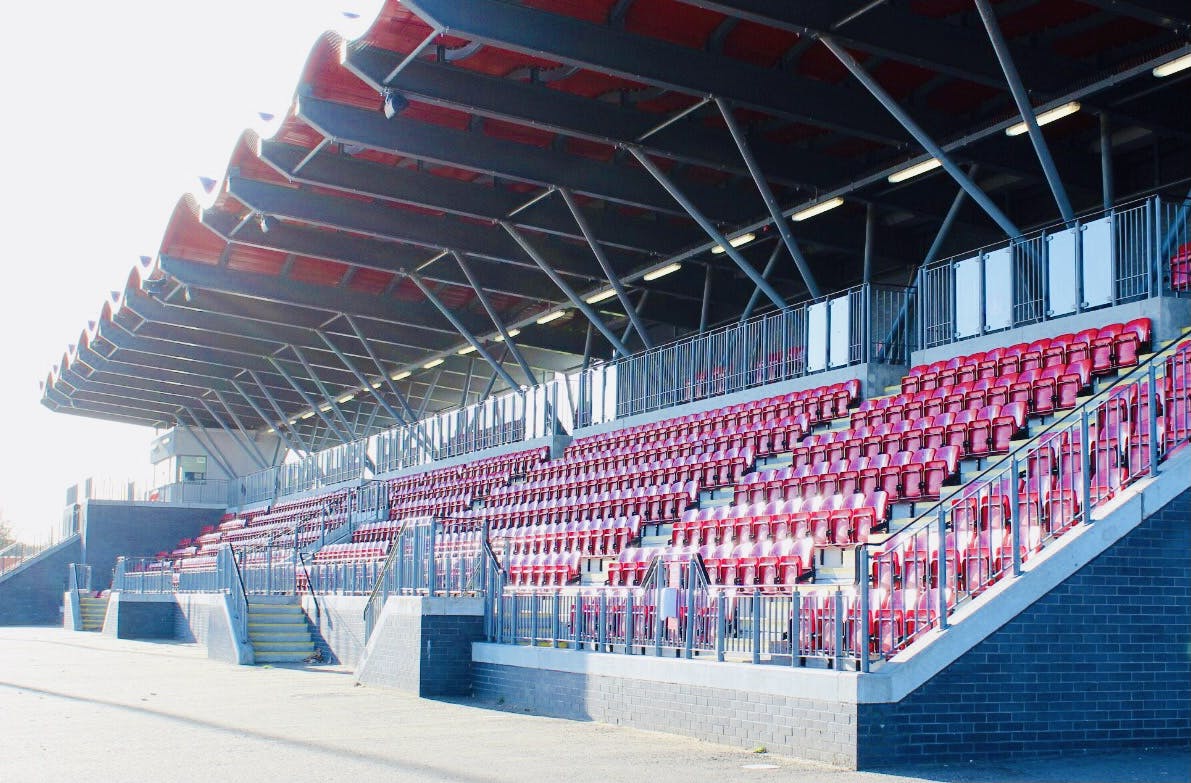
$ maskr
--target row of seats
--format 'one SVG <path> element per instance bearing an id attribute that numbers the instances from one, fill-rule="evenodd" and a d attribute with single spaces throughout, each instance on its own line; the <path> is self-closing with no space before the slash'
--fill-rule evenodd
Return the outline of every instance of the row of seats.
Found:
<path id="1" fill-rule="evenodd" d="M 532 501 L 557 500 L 576 495 L 649 486 L 697 481 L 703 486 L 716 486 L 739 480 L 754 461 L 753 452 L 747 448 L 732 448 L 726 450 L 670 459 L 638 462 L 627 466 L 591 471 L 572 477 L 561 477 L 515 483 L 494 491 L 485 504 L 492 507 Z"/>
<path id="2" fill-rule="evenodd" d="M 793 467 L 802 467 L 840 459 L 850 459 L 952 445 L 960 449 L 960 458 L 977 457 L 1008 452 L 1011 440 L 1026 430 L 1026 406 L 1021 402 L 1003 404 L 998 404 L 926 416 L 920 418 L 824 433 L 806 439 L 793 450 Z"/>
<path id="3" fill-rule="evenodd" d="M 560 553 L 520 555 L 514 555 L 504 564 L 510 586 L 563 586 L 579 579 L 580 554 L 576 552 Z"/>
<path id="4" fill-rule="evenodd" d="M 996 378 L 1003 375 L 1090 360 L 1093 375 L 1108 374 L 1121 367 L 1137 365 L 1139 354 L 1151 346 L 1151 322 L 1147 317 L 1131 321 L 1038 340 L 1032 343 L 1022 343 L 912 367 L 901 382 L 902 392 L 909 394 L 962 382 Z"/>
<path id="5" fill-rule="evenodd" d="M 504 538 L 510 545 L 512 554 L 532 554 L 566 552 L 577 552 L 584 555 L 599 556 L 615 555 L 640 536 L 641 516 L 635 516 L 610 517 L 582 522 L 548 523 L 508 529 Z M 496 549 L 501 543 L 494 539 L 493 545 Z"/>
<path id="6" fill-rule="evenodd" d="M 872 530 L 886 521 L 890 512 L 888 498 L 882 490 L 866 493 L 821 495 L 808 500 L 797 498 L 792 500 L 749 503 L 687 510 L 672 527 L 671 546 L 706 545 L 795 538 L 810 536 L 817 546 L 839 545 L 846 546 L 866 542 Z"/>
<path id="7" fill-rule="evenodd" d="M 726 586 L 789 586 L 813 574 L 815 554 L 814 542 L 809 536 L 795 538 L 789 537 L 779 540 L 734 544 L 675 547 L 667 551 L 666 557 L 672 559 L 687 555 L 698 554 L 711 584 Z M 624 549 L 618 559 L 606 564 L 607 585 L 617 587 L 640 585 L 647 575 L 650 567 L 659 554 L 655 549 Z"/>
<path id="8" fill-rule="evenodd" d="M 852 427 L 888 424 L 924 416 L 1014 402 L 1024 403 L 1031 414 L 1044 415 L 1059 409 L 1073 409 L 1077 403 L 1076 396 L 1090 386 L 1092 375 L 1091 361 L 1082 360 L 1069 364 L 1003 375 L 997 378 L 953 383 L 926 390 L 865 401 L 850 417 Z"/>
<path id="9" fill-rule="evenodd" d="M 569 497 L 548 501 L 519 503 L 507 506 L 487 506 L 480 512 L 493 530 L 537 523 L 577 522 L 612 516 L 640 516 L 644 521 L 655 523 L 676 518 L 688 507 L 696 503 L 699 490 L 698 481 L 668 484 Z"/>
<path id="10" fill-rule="evenodd" d="M 615 448 L 636 446 L 680 436 L 697 438 L 719 426 L 729 426 L 806 415 L 811 426 L 846 414 L 849 407 L 860 398 L 860 382 L 854 379 L 842 383 L 795 392 L 646 424 L 636 425 L 605 433 L 578 438 L 567 447 L 564 457 L 571 458 Z"/>
<path id="11" fill-rule="evenodd" d="M 316 552 L 313 559 L 316 563 L 338 562 L 382 559 L 388 554 L 389 541 L 373 541 L 371 542 L 351 542 L 325 545 Z"/>
<path id="12" fill-rule="evenodd" d="M 786 468 L 761 471 L 751 474 L 734 486 L 737 503 L 782 500 L 803 499 L 840 493 L 848 495 L 858 492 L 866 494 L 880 490 L 885 492 L 890 502 L 938 499 L 944 482 L 957 476 L 961 451 L 955 446 L 947 445 L 936 448 L 921 448 L 915 451 L 900 451 L 893 454 L 881 453 L 873 457 L 860 457 Z"/>

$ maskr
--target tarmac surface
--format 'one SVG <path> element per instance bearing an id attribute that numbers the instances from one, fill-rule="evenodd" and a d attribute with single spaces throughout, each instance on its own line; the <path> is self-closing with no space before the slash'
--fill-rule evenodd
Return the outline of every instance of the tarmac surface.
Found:
<path id="1" fill-rule="evenodd" d="M 285 781 L 457 781 L 461 783 L 532 782 L 560 783 L 786 781 L 797 783 L 908 783 L 912 781 L 1035 783 L 1146 783 L 1191 781 L 1191 749 L 1138 751 L 1048 759 L 1009 759 L 993 764 L 942 765 L 875 772 L 846 771 L 762 753 L 754 753 L 670 735 L 518 714 L 474 703 L 422 700 L 398 692 L 356 686 L 350 673 L 340 667 L 238 667 L 207 660 L 204 648 L 193 644 L 133 642 L 51 628 L 0 628 L 0 783 L 48 781 Z"/>

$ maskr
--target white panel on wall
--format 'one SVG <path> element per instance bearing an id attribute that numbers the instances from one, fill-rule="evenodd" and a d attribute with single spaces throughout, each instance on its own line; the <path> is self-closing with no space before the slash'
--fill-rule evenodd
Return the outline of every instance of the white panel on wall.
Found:
<path id="1" fill-rule="evenodd" d="M 984 258 L 983 281 L 983 288 L 985 311 L 985 331 L 995 331 L 1010 328 L 1012 324 L 1013 312 L 1013 248 L 1007 247 L 987 253 Z"/>
<path id="2" fill-rule="evenodd" d="M 1086 308 L 1111 303 L 1113 296 L 1113 272 L 1112 268 L 1113 242 L 1112 220 L 1111 215 L 1081 226 L 1083 303 Z"/>
<path id="3" fill-rule="evenodd" d="M 982 334 L 982 320 L 981 261 L 978 257 L 960 261 L 955 264 L 954 284 L 955 288 L 955 335 L 956 339 Z"/>
<path id="4" fill-rule="evenodd" d="M 813 372 L 825 369 L 827 362 L 827 302 L 821 302 L 808 307 L 808 335 L 807 358 L 807 372 Z"/>
<path id="5" fill-rule="evenodd" d="M 1047 235 L 1048 290 L 1049 294 L 1048 315 L 1055 316 L 1075 312 L 1078 308 L 1078 286 L 1076 273 L 1077 255 L 1077 239 L 1075 229 L 1068 229 Z"/>
<path id="6" fill-rule="evenodd" d="M 829 304 L 830 322 L 829 365 L 833 367 L 845 366 L 849 363 L 851 322 L 850 313 L 850 297 L 846 295 L 831 300 Z"/>

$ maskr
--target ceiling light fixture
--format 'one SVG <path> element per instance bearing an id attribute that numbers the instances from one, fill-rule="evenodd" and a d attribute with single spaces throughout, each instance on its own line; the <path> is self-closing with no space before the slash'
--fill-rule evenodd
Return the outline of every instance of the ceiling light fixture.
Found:
<path id="1" fill-rule="evenodd" d="M 1036 115 L 1036 121 L 1039 126 L 1047 124 L 1080 111 L 1081 106 L 1079 102 L 1073 101 Z M 1012 137 L 1027 133 L 1028 128 L 1024 121 L 1015 124 L 1006 129 L 1005 134 Z"/>
<path id="2" fill-rule="evenodd" d="M 1191 54 L 1187 54 L 1156 67 L 1152 71 L 1153 76 L 1163 78 L 1184 70 L 1191 68 Z"/>
<path id="3" fill-rule="evenodd" d="M 729 239 L 729 245 L 734 248 L 739 247 L 755 240 L 756 236 L 755 233 L 748 232 Z M 725 252 L 725 248 L 721 245 L 714 246 L 711 252 L 714 254 L 721 254 Z"/>
<path id="4" fill-rule="evenodd" d="M 469 345 L 457 351 L 457 355 L 463 356 L 474 352 L 478 349 L 473 345 Z"/>
<path id="5" fill-rule="evenodd" d="M 509 337 L 513 338 L 517 336 L 521 333 L 521 330 L 517 328 L 513 328 L 511 329 L 507 329 L 506 331 Z M 494 342 L 504 342 L 504 336 L 499 335 L 494 338 Z"/>
<path id="6" fill-rule="evenodd" d="M 893 183 L 897 183 L 914 178 L 922 174 L 938 168 L 942 165 L 938 159 L 933 157 L 925 161 L 909 166 L 894 173 L 888 176 L 888 182 Z"/>
<path id="7" fill-rule="evenodd" d="M 841 206 L 844 202 L 843 198 L 837 196 L 817 204 L 795 213 L 790 218 L 795 222 L 799 222 L 805 220 Z"/>
<path id="8" fill-rule="evenodd" d="M 676 262 L 652 271 L 642 276 L 645 281 L 653 281 L 677 271 L 682 267 L 681 263 Z"/>
<path id="9" fill-rule="evenodd" d="M 444 363 L 444 358 L 436 358 L 422 365 L 423 369 L 432 369 Z"/>
<path id="10" fill-rule="evenodd" d="M 607 300 L 616 295 L 615 291 L 609 288 L 585 298 L 585 302 L 589 304 L 596 304 Z"/>
<path id="11" fill-rule="evenodd" d="M 412 372 L 407 370 L 405 371 L 400 371 L 395 373 L 390 376 L 392 380 L 397 381 L 403 380 L 411 376 Z"/>
<path id="12" fill-rule="evenodd" d="M 556 310 L 541 317 L 536 320 L 537 325 L 545 325 L 566 316 L 566 310 Z"/>

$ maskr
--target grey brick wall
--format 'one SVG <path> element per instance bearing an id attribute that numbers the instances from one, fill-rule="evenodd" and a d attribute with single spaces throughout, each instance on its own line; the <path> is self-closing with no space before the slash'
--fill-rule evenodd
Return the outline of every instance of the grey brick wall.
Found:
<path id="1" fill-rule="evenodd" d="M 357 596 L 319 596 L 317 606 L 312 596 L 306 595 L 302 599 L 302 604 L 314 632 L 316 645 L 322 652 L 325 661 L 355 667 L 359 662 L 365 648 L 363 611 L 368 598 Z"/>
<path id="2" fill-rule="evenodd" d="M 752 692 L 729 688 L 718 688 L 480 663 L 475 664 L 472 695 L 479 700 L 519 711 L 525 709 L 537 714 L 668 732 L 748 749 L 763 746 L 772 752 L 805 758 L 843 767 L 855 766 L 856 729 L 854 705 Z"/>
<path id="3" fill-rule="evenodd" d="M 1073 750 L 1131 746 L 1187 745 L 1191 736 L 1191 498 L 1187 490 L 1103 554 L 898 704 L 862 705 L 858 716 L 861 766 L 920 760 L 964 760 L 1011 753 L 1042 754 Z"/>
<path id="4" fill-rule="evenodd" d="M 174 617 L 175 626 L 174 630 L 175 638 L 185 641 L 206 645 L 208 641 L 211 607 L 205 597 L 183 594 L 176 595 L 178 610 Z"/>
<path id="5" fill-rule="evenodd" d="M 365 684 L 393 688 L 425 697 L 470 695 L 473 666 L 471 656 L 472 643 L 481 640 L 483 633 L 483 616 L 465 613 L 423 614 L 423 610 L 435 602 L 456 602 L 460 613 L 476 607 L 463 605 L 473 599 L 390 598 L 370 641 L 367 655 L 357 673 L 358 680 Z M 404 602 L 400 608 L 395 602 Z"/>
<path id="6" fill-rule="evenodd" d="M 105 589 L 110 586 L 117 556 L 153 556 L 156 552 L 172 550 L 181 538 L 194 537 L 204 525 L 216 525 L 222 513 L 220 509 L 181 507 L 149 503 L 125 503 L 89 500 L 82 507 L 83 562 L 92 565 L 92 584 L 94 589 Z"/>
<path id="7" fill-rule="evenodd" d="M 63 621 L 63 605 L 68 576 L 67 568 L 71 562 L 81 562 L 81 548 L 78 539 L 62 548 L 44 555 L 41 559 L 24 567 L 20 570 L 0 579 L 0 625 L 8 626 L 21 625 L 61 625 Z"/>
<path id="8" fill-rule="evenodd" d="M 122 596 L 109 607 L 109 612 L 103 633 L 124 639 L 169 639 L 176 638 L 178 607 L 174 601 L 146 601 L 124 600 Z"/>

